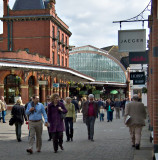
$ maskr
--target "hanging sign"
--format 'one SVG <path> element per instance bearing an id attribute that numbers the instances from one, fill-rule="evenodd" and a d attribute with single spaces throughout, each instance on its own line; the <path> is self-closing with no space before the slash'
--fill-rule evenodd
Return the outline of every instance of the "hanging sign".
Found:
<path id="1" fill-rule="evenodd" d="M 59 83 L 53 83 L 53 88 L 58 88 L 59 87 Z"/>
<path id="2" fill-rule="evenodd" d="M 143 72 L 131 72 L 130 75 L 130 80 L 140 79 L 144 79 L 142 78 L 145 77 L 145 73 Z"/>
<path id="3" fill-rule="evenodd" d="M 119 30 L 118 33 L 118 40 L 119 52 L 138 52 L 145 51 L 146 49 L 146 30 L 144 29 L 140 29 L 136 30 Z"/>
<path id="4" fill-rule="evenodd" d="M 145 76 L 144 79 L 139 79 L 141 80 L 137 79 L 139 80 L 133 80 L 133 85 L 144 85 L 145 83 Z"/>
<path id="5" fill-rule="evenodd" d="M 48 85 L 48 81 L 38 81 L 39 83 L 39 85 Z"/>
<path id="6" fill-rule="evenodd" d="M 145 73 L 143 72 L 131 72 L 130 75 L 130 80 L 133 80 L 133 85 L 138 85 L 145 84 Z"/>
<path id="7" fill-rule="evenodd" d="M 146 52 L 129 52 L 129 64 L 148 64 L 148 51 L 144 51 Z"/>

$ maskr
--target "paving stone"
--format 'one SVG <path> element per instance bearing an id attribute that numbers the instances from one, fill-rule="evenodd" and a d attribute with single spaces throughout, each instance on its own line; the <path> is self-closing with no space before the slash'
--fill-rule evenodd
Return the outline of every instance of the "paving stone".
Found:
<path id="1" fill-rule="evenodd" d="M 8 114 L 6 119 L 7 123 L 0 123 L 0 160 L 59 160 L 116 160 L 142 160 L 138 159 L 143 153 L 149 151 L 146 153 L 146 157 L 150 157 L 150 153 L 151 147 L 147 140 L 148 134 L 144 133 L 142 137 L 143 139 L 141 151 L 137 151 L 131 147 L 130 137 L 128 128 L 123 124 L 123 118 L 117 120 L 114 118 L 113 122 L 106 122 L 108 121 L 100 122 L 98 118 L 95 123 L 95 129 L 94 142 L 88 141 L 87 130 L 86 126 L 82 120 L 82 115 L 80 112 L 78 115 L 77 121 L 74 125 L 74 142 L 66 142 L 65 132 L 64 135 L 64 151 L 59 150 L 59 151 L 56 155 L 53 151 L 53 145 L 52 141 L 47 142 L 48 138 L 47 128 L 44 126 L 43 135 L 42 153 L 37 153 L 35 149 L 35 142 L 34 145 L 34 153 L 30 156 L 26 151 L 28 144 L 28 127 L 25 123 L 22 127 L 22 142 L 16 142 L 15 127 L 10 125 L 9 127 L 8 122 L 10 115 Z M 142 132 L 149 132 L 147 129 Z"/>

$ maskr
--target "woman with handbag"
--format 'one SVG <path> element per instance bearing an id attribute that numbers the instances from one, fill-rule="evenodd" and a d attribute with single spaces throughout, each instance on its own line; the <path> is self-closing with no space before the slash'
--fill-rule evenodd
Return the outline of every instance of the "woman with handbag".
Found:
<path id="1" fill-rule="evenodd" d="M 71 103 L 71 99 L 72 98 L 68 97 L 66 99 L 66 104 L 65 106 L 68 111 L 65 118 L 65 123 L 66 131 L 67 141 L 65 142 L 69 142 L 70 140 L 73 141 L 73 122 L 77 121 L 76 120 L 75 111 L 75 107 L 73 103 Z"/>
<path id="2" fill-rule="evenodd" d="M 63 145 L 63 137 L 64 125 L 62 115 L 62 113 L 67 113 L 67 109 L 65 108 L 64 104 L 59 101 L 59 95 L 55 93 L 56 94 L 51 95 L 50 99 L 51 103 L 48 106 L 48 118 L 49 128 L 50 126 L 49 131 L 52 135 L 53 141 L 54 152 L 57 153 L 58 149 L 58 146 L 62 149 L 60 150 L 64 150 Z"/>
<path id="3" fill-rule="evenodd" d="M 11 114 L 14 119 L 15 123 L 15 127 L 16 135 L 18 142 L 21 142 L 21 129 L 22 125 L 24 122 L 24 117 L 26 122 L 27 120 L 27 116 L 26 118 L 24 106 L 22 106 L 22 102 L 19 98 L 16 103 L 13 107 L 11 113 Z"/>

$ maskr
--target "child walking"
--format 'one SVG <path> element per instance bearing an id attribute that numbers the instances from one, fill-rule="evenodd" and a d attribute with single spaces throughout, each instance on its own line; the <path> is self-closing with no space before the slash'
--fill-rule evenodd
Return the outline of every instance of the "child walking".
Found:
<path id="1" fill-rule="evenodd" d="M 100 109 L 100 121 L 104 121 L 104 117 L 105 111 L 103 106 L 101 106 Z"/>

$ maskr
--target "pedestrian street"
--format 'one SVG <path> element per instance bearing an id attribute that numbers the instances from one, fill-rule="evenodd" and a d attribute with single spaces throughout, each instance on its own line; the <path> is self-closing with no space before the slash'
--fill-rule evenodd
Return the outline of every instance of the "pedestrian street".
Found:
<path id="1" fill-rule="evenodd" d="M 66 137 L 64 132 L 64 141 L 63 145 L 64 147 L 64 151 L 59 150 L 58 154 L 53 152 L 53 143 L 50 141 L 48 141 L 48 134 L 47 129 L 44 125 L 43 130 L 43 141 L 42 148 L 40 153 L 36 152 L 35 143 L 34 144 L 33 154 L 27 154 L 26 150 L 28 146 L 28 127 L 25 123 L 22 127 L 22 142 L 17 142 L 15 132 L 15 126 L 9 126 L 8 122 L 9 118 L 8 114 L 6 118 L 7 124 L 0 123 L 0 160 L 54 160 L 84 160 L 133 160 L 134 150 L 131 145 L 129 132 L 127 127 L 123 124 L 123 117 L 120 119 L 115 119 L 115 115 L 113 121 L 114 122 L 107 122 L 106 115 L 104 122 L 100 122 L 99 117 L 95 123 L 94 138 L 94 142 L 88 141 L 87 130 L 86 126 L 83 122 L 81 112 L 78 115 L 77 121 L 74 125 L 74 142 L 66 142 Z"/>

